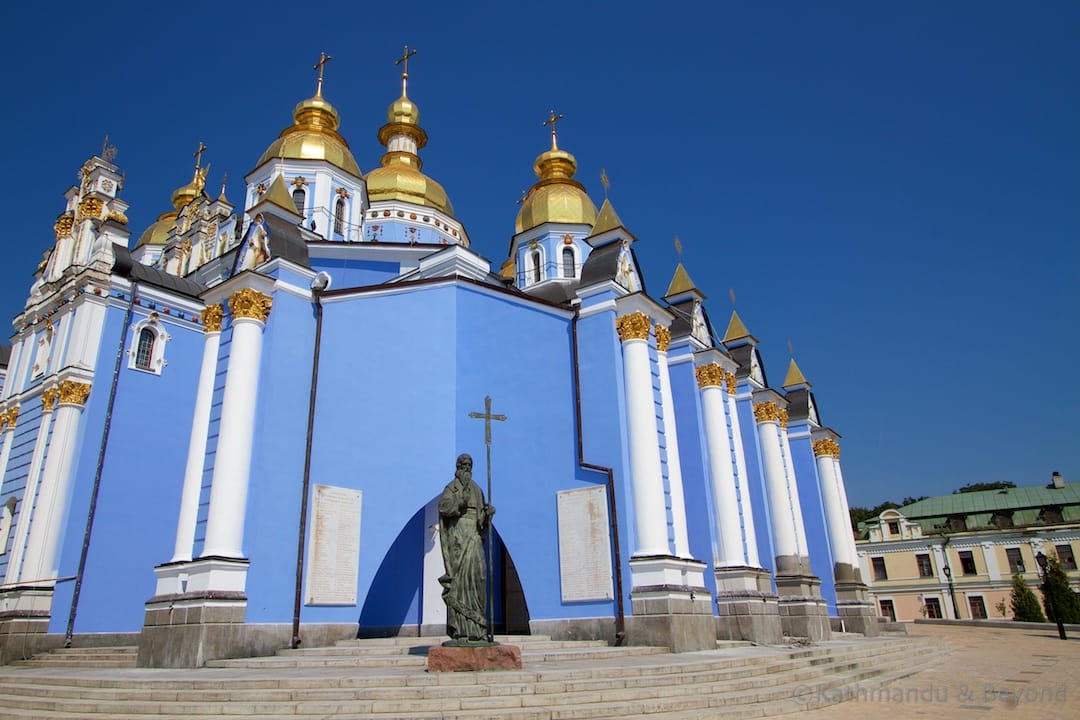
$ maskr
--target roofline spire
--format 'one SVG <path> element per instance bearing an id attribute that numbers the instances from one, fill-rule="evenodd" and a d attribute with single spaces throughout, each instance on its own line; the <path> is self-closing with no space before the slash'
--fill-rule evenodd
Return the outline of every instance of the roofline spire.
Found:
<path id="1" fill-rule="evenodd" d="M 551 125 L 551 138 L 552 142 L 551 147 L 551 151 L 557 151 L 556 125 L 559 120 L 564 119 L 565 115 L 563 114 L 556 114 L 552 108 L 550 111 L 550 117 L 541 124 L 545 126 Z"/>
<path id="2" fill-rule="evenodd" d="M 333 58 L 324 52 L 320 52 L 320 61 L 313 66 L 313 69 L 318 70 L 317 87 L 315 97 L 322 98 L 322 88 L 324 76 L 324 65 Z"/>

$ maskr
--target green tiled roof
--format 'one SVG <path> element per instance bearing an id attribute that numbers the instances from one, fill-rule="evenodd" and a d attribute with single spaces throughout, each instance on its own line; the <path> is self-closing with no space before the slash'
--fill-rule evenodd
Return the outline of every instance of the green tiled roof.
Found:
<path id="1" fill-rule="evenodd" d="M 1080 505 L 1080 483 L 1066 483 L 1063 488 L 1058 489 L 1041 486 L 1034 486 L 982 491 L 947 495 L 927 498 L 899 508 L 899 512 L 909 519 L 915 519 L 929 517 L 943 517 L 958 514 L 991 513 L 995 510 L 1016 510 L 1026 508 L 1033 508 L 1037 509 L 1048 506 Z"/>

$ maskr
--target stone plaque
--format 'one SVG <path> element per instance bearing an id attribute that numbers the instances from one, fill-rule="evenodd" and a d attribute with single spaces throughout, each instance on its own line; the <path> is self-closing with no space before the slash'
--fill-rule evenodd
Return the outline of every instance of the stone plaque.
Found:
<path id="1" fill-rule="evenodd" d="M 357 605 L 361 510 L 361 491 L 345 488 L 322 485 L 314 485 L 306 575 L 305 596 L 307 605 Z"/>
<path id="2" fill-rule="evenodd" d="M 613 599 L 612 565 L 606 492 L 603 486 L 557 492 L 560 570 L 562 600 L 566 602 L 608 600 Z"/>

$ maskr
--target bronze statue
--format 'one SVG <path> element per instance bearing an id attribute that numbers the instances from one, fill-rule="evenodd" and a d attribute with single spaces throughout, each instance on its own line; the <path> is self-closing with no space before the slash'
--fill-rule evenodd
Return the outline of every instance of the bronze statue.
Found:
<path id="1" fill-rule="evenodd" d="M 447 606 L 447 632 L 451 639 L 450 644 L 460 645 L 484 643 L 490 640 L 486 616 L 486 576 L 483 541 L 495 509 L 486 503 L 482 490 L 471 478 L 473 462 L 469 454 L 460 454 L 457 459 L 454 479 L 446 486 L 439 500 L 440 530 L 441 549 L 446 571 L 439 581 L 443 587 L 442 596 Z"/>

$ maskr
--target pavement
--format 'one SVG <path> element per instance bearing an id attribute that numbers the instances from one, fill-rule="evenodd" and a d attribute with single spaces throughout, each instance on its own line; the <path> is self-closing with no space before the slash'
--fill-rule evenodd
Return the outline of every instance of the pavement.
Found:
<path id="1" fill-rule="evenodd" d="M 1008 718 L 1012 720 L 1075 720 L 1080 717 L 1080 633 L 1061 641 L 1055 630 L 1009 629 L 908 624 L 908 634 L 929 636 L 946 641 L 952 651 L 925 670 L 879 688 L 853 686 L 833 692 L 842 693 L 845 701 L 838 705 L 798 713 L 799 720 L 860 720 L 885 715 L 894 718 L 930 718 L 956 720 Z M 808 701 L 818 699 L 809 688 L 802 696 Z"/>

